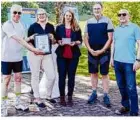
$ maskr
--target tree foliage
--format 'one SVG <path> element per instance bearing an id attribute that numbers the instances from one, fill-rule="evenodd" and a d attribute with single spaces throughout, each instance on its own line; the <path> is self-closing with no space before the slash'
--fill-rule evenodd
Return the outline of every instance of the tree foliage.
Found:
<path id="1" fill-rule="evenodd" d="M 24 8 L 38 8 L 39 7 L 37 3 L 33 2 L 2 2 L 1 7 L 2 5 L 1 12 L 1 16 L 2 14 L 1 19 L 2 23 L 6 21 L 8 19 L 7 12 L 7 8 L 12 6 L 14 4 L 18 4 L 22 6 Z"/>

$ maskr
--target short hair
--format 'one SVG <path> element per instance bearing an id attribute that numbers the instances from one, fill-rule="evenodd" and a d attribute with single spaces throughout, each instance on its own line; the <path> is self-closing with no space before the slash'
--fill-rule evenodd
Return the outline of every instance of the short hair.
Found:
<path id="1" fill-rule="evenodd" d="M 22 12 L 22 6 L 18 5 L 19 4 L 16 4 L 12 5 L 12 6 L 10 10 L 11 14 L 15 11 Z"/>
<path id="2" fill-rule="evenodd" d="M 97 4 L 98 4 L 102 7 L 100 8 L 103 8 L 103 6 L 101 2 L 95 2 L 93 5 L 93 6 Z"/>
<path id="3" fill-rule="evenodd" d="M 122 10 L 119 10 L 120 13 L 122 11 L 128 14 L 129 15 L 130 15 L 128 10 L 124 9 L 120 9 Z"/>
<path id="4" fill-rule="evenodd" d="M 38 14 L 42 13 L 41 14 L 43 13 L 47 15 L 48 17 L 48 15 L 45 9 L 41 8 L 38 8 L 37 13 Z"/>

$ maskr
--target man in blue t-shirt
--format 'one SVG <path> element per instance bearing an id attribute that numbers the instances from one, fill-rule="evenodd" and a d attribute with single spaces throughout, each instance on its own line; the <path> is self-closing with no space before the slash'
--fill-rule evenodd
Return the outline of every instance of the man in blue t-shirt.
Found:
<path id="1" fill-rule="evenodd" d="M 100 66 L 100 72 L 102 76 L 103 85 L 104 95 L 103 99 L 105 104 L 108 108 L 110 105 L 110 100 L 108 95 L 109 87 L 109 79 L 108 74 L 109 70 L 110 54 L 110 48 L 112 40 L 113 32 L 114 31 L 113 26 L 111 20 L 107 17 L 103 16 L 102 13 L 103 7 L 101 3 L 95 3 L 97 4 L 93 5 L 93 11 L 94 17 L 88 20 L 87 19 L 87 23 L 85 27 L 85 37 L 84 41 L 86 46 L 88 50 L 88 64 L 89 72 L 91 75 L 91 80 L 93 92 L 92 93 L 88 100 L 89 105 L 90 104 L 94 103 L 97 99 L 97 94 L 96 92 L 98 80 L 98 66 Z"/>
<path id="2" fill-rule="evenodd" d="M 118 114 L 122 114 L 126 113 L 130 111 L 130 115 L 133 116 L 137 116 L 138 114 L 138 98 L 136 86 L 136 70 L 138 70 L 140 66 L 140 30 L 139 26 L 129 21 L 130 17 L 129 13 L 127 10 L 123 9 L 121 10 L 120 10 L 118 14 L 120 25 L 118 25 L 115 29 L 113 39 L 112 51 L 111 58 L 111 64 L 113 67 L 114 65 L 117 82 L 120 92 L 122 98 L 121 103 L 123 107 L 119 110 L 116 110 L 117 115 Z M 136 41 L 138 44 L 138 48 L 137 57 L 136 55 Z"/>

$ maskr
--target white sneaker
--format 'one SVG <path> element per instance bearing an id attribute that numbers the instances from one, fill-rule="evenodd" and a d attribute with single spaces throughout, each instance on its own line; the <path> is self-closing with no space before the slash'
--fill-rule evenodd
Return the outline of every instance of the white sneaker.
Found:
<path id="1" fill-rule="evenodd" d="M 1 117 L 5 117 L 8 116 L 8 113 L 7 110 L 8 112 L 7 108 L 1 108 Z"/>
<path id="2" fill-rule="evenodd" d="M 27 105 L 23 104 L 17 104 L 16 106 L 15 104 L 15 109 L 18 110 L 25 111 L 29 111 L 29 107 Z"/>
<path id="3" fill-rule="evenodd" d="M 4 117 L 8 116 L 7 101 L 8 100 L 2 100 L 1 107 L 1 116 Z"/>

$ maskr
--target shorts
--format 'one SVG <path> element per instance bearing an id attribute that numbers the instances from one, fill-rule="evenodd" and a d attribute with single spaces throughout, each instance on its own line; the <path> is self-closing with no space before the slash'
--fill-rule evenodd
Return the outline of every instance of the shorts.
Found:
<path id="1" fill-rule="evenodd" d="M 100 66 L 100 74 L 103 75 L 107 75 L 109 73 L 109 69 L 110 57 L 110 53 L 102 55 L 96 57 L 92 56 L 89 54 L 88 59 L 88 67 L 89 73 L 95 73 L 93 74 L 98 73 L 99 69 Z"/>
<path id="2" fill-rule="evenodd" d="M 22 61 L 16 62 L 5 62 L 1 61 L 1 71 L 3 75 L 11 75 L 12 71 L 15 73 L 22 72 Z"/>

